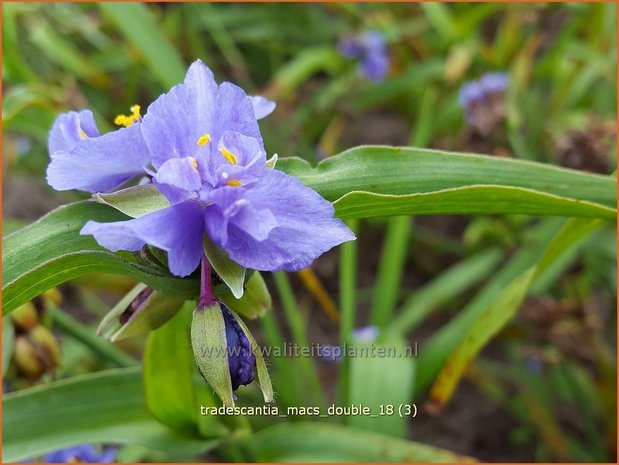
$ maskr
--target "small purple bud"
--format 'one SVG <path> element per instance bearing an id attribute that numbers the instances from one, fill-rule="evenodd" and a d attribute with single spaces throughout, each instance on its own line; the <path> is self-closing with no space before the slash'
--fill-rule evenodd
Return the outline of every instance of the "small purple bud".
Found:
<path id="1" fill-rule="evenodd" d="M 253 382 L 255 375 L 256 358 L 252 351 L 250 342 L 236 319 L 226 305 L 220 302 L 220 305 L 224 320 L 226 333 L 228 361 L 232 385 L 232 389 L 235 390 L 241 385 L 247 385 Z"/>

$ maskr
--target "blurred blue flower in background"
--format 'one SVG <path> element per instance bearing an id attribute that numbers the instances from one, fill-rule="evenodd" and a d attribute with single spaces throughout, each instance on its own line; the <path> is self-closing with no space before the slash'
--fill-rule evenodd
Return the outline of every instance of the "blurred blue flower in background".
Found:
<path id="1" fill-rule="evenodd" d="M 358 70 L 360 75 L 374 82 L 379 82 L 384 80 L 389 70 L 390 61 L 387 46 L 383 34 L 378 31 L 371 30 L 357 37 L 347 38 L 341 40 L 338 45 L 338 51 L 344 58 L 359 59 Z"/>
<path id="2" fill-rule="evenodd" d="M 113 447 L 104 448 L 99 451 L 93 444 L 83 444 L 50 452 L 43 456 L 42 461 L 44 463 L 73 463 L 77 462 L 86 463 L 112 463 L 116 459 L 117 449 Z"/>
<path id="3" fill-rule="evenodd" d="M 486 126 L 494 126 L 486 124 L 488 120 L 492 121 L 503 118 L 505 112 L 504 108 L 505 94 L 509 84 L 509 77 L 506 73 L 500 72 L 487 72 L 479 80 L 467 81 L 460 87 L 459 94 L 459 104 L 464 111 L 466 122 L 474 126 L 480 126 L 481 132 L 487 133 Z"/>

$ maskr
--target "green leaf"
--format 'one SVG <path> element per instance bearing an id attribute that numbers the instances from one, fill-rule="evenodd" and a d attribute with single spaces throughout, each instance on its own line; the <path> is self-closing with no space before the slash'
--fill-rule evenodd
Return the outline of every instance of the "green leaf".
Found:
<path id="1" fill-rule="evenodd" d="M 406 426 L 412 419 L 407 415 L 400 416 L 398 411 L 400 405 L 411 405 L 415 358 L 405 352 L 411 348 L 406 348 L 404 339 L 394 334 L 388 334 L 371 345 L 376 352 L 367 352 L 377 354 L 383 352 L 388 356 L 357 356 L 349 358 L 350 382 L 349 403 L 370 407 L 375 415 L 380 414 L 380 406 L 393 405 L 395 410 L 392 415 L 373 417 L 362 415 L 356 415 L 346 418 L 349 425 L 364 429 L 382 433 L 394 437 L 404 437 L 406 432 Z M 359 354 L 363 354 L 363 350 L 369 350 L 370 344 L 361 344 L 347 345 L 349 350 L 354 349 Z"/>
<path id="2" fill-rule="evenodd" d="M 235 298 L 239 299 L 243 296 L 245 275 L 245 268 L 240 265 L 229 258 L 226 252 L 210 240 L 206 234 L 204 236 L 204 250 L 209 262 L 215 271 L 223 281 L 230 289 Z"/>
<path id="3" fill-rule="evenodd" d="M 248 450 L 258 462 L 264 462 L 429 462 L 475 462 L 472 458 L 455 454 L 449 451 L 420 443 L 394 438 L 384 435 L 338 425 L 310 423 L 287 423 L 266 428 L 248 437 L 241 438 L 231 443 L 232 447 L 240 446 Z"/>
<path id="4" fill-rule="evenodd" d="M 195 404 L 193 385 L 194 362 L 189 340 L 188 328 L 194 303 L 190 301 L 166 324 L 149 334 L 144 354 L 143 380 L 146 403 L 153 415 L 165 424 L 175 429 L 191 433 L 197 430 L 198 411 Z"/>
<path id="5" fill-rule="evenodd" d="M 78 233 L 88 220 L 105 222 L 123 220 L 128 218 L 114 209 L 89 201 L 83 201 L 61 207 L 51 212 L 34 223 L 9 235 L 4 239 L 3 250 L 3 315 L 47 290 L 59 284 L 89 273 L 115 273 L 130 276 L 169 296 L 192 299 L 198 294 L 198 281 L 191 279 L 183 279 L 173 276 L 162 266 L 154 262 L 147 262 L 128 252 L 113 253 L 99 246 L 92 236 L 83 236 Z"/>
<path id="6" fill-rule="evenodd" d="M 260 272 L 254 271 L 245 285 L 245 290 L 243 296 L 239 299 L 234 298 L 229 292 L 217 294 L 217 297 L 227 305 L 233 311 L 245 317 L 254 319 L 263 315 L 272 308 L 272 301 L 270 293 Z"/>
<path id="7" fill-rule="evenodd" d="M 405 334 L 413 329 L 427 317 L 430 312 L 441 304 L 451 299 L 489 275 L 503 257 L 499 249 L 491 249 L 479 253 L 461 261 L 452 267 L 444 271 L 431 281 L 415 292 L 404 303 L 399 313 L 392 321 L 389 326 L 390 331 Z"/>
<path id="8" fill-rule="evenodd" d="M 444 364 L 430 392 L 430 397 L 433 403 L 439 407 L 443 407 L 451 397 L 466 368 L 470 362 L 489 341 L 496 334 L 505 326 L 518 309 L 524 299 L 535 272 L 535 266 L 518 277 L 504 289 L 498 298 L 483 312 L 479 316 L 463 336 L 461 341 Z"/>
<path id="9" fill-rule="evenodd" d="M 199 306 L 194 310 L 191 326 L 191 343 L 195 360 L 201 374 L 226 406 L 234 406 L 234 399 L 229 369 L 226 330 L 222 312 L 219 303 L 215 302 L 205 307 Z"/>
<path id="10" fill-rule="evenodd" d="M 133 218 L 136 218 L 144 215 L 171 206 L 166 197 L 158 190 L 154 184 L 147 184 L 145 185 L 140 185 L 127 188 L 111 193 L 98 193 L 93 195 L 93 198 L 96 202 L 108 205 Z"/>
<path id="11" fill-rule="evenodd" d="M 368 216 L 406 214 L 441 214 L 506 213 L 507 204 L 512 214 L 515 210 L 544 215 L 569 215 L 611 217 L 616 206 L 617 183 L 614 177 L 575 171 L 541 163 L 470 154 L 464 154 L 405 147 L 363 146 L 351 149 L 320 162 L 315 168 L 299 158 L 279 159 L 278 168 L 298 178 L 306 185 L 316 190 L 327 199 L 335 203 L 339 215 L 346 218 L 365 216 L 359 213 L 361 208 L 368 208 Z M 412 194 L 431 194 L 437 197 L 412 197 Z M 531 207 L 521 206 L 524 201 L 536 203 Z M 392 197 L 404 195 L 409 197 L 399 199 Z M 581 202 L 588 202 L 582 206 L 576 204 Z M 387 196 L 378 197 L 366 193 Z"/>
<path id="12" fill-rule="evenodd" d="M 15 333 L 13 324 L 9 317 L 3 318 L 2 325 L 2 375 L 4 376 L 6 373 L 13 353 Z"/>
<path id="13" fill-rule="evenodd" d="M 134 45 L 143 57 L 151 72 L 166 89 L 182 81 L 185 73 L 185 67 L 179 54 L 167 38 L 163 35 L 160 27 L 154 17 L 152 12 L 146 5 L 139 3 L 102 3 L 98 5 L 103 12 L 120 30 L 130 43 Z"/>
<path id="14" fill-rule="evenodd" d="M 478 185 L 449 189 L 435 192 L 406 195 L 386 195 L 363 192 L 352 192 L 335 201 L 336 215 L 341 218 L 350 219 L 400 215 L 464 214 L 469 215 L 514 214 L 569 216 L 611 219 L 616 218 L 616 210 L 596 203 L 548 194 L 523 188 L 499 186 L 484 186 Z"/>
<path id="15" fill-rule="evenodd" d="M 146 408 L 142 392 L 141 373 L 137 367 L 104 371 L 60 381 L 6 395 L 3 399 L 3 461 L 8 462 L 32 458 L 48 451 L 88 442 L 103 443 L 139 444 L 156 450 L 189 456 L 202 453 L 214 447 L 217 442 L 185 436 L 166 427 L 153 418 Z"/>

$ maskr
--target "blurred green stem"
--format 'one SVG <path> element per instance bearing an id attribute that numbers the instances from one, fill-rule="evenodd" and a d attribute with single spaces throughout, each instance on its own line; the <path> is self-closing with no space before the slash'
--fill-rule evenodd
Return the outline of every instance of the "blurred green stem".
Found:
<path id="1" fill-rule="evenodd" d="M 276 285 L 294 341 L 301 349 L 305 348 L 310 349 L 310 344 L 306 332 L 306 328 L 300 310 L 297 305 L 295 297 L 288 276 L 285 272 L 281 271 L 273 274 Z M 322 391 L 316 367 L 313 360 L 309 357 L 299 356 L 299 365 L 303 367 L 302 373 L 306 380 L 313 395 L 316 406 L 325 407 L 325 400 Z"/>
<path id="2" fill-rule="evenodd" d="M 96 354 L 120 367 L 130 367 L 138 364 L 136 360 L 114 346 L 106 340 L 97 336 L 93 330 L 85 326 L 60 308 L 51 304 L 48 306 L 53 321 L 56 326 L 65 332 L 93 350 Z"/>

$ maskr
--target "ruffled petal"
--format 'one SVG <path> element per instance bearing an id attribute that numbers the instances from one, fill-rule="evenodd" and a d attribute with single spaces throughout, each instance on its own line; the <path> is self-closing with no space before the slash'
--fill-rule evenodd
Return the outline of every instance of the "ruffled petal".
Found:
<path id="1" fill-rule="evenodd" d="M 150 157 L 148 149 L 144 143 L 140 129 L 140 124 L 135 124 L 129 127 L 120 129 L 102 136 L 83 139 L 69 151 L 56 151 L 51 154 L 51 161 L 47 171 L 47 180 L 50 185 L 57 190 L 64 190 L 77 189 L 92 192 L 101 192 L 110 190 L 127 181 L 137 175 L 144 173 L 144 167 L 148 162 Z"/>
<path id="2" fill-rule="evenodd" d="M 228 233 L 231 227 L 238 228 L 257 241 L 263 241 L 267 239 L 272 230 L 277 227 L 277 221 L 274 216 L 267 208 L 257 208 L 244 198 L 245 190 L 233 187 L 225 187 L 212 191 L 207 199 L 214 204 L 205 211 L 205 224 L 210 237 L 218 243 L 223 249 L 229 245 L 229 237 Z"/>
<path id="3" fill-rule="evenodd" d="M 213 133 L 213 114 L 219 109 L 215 106 L 218 86 L 214 80 L 212 72 L 199 60 L 191 65 L 187 73 L 184 83 L 173 87 L 168 93 L 162 95 L 149 106 L 142 123 L 142 129 L 146 143 L 151 148 L 153 165 L 158 168 L 166 161 L 172 158 L 181 158 L 191 156 L 199 160 L 203 158 L 207 146 L 200 146 L 198 142 L 202 136 Z"/>
<path id="4" fill-rule="evenodd" d="M 188 156 L 183 158 L 177 158 L 168 160 L 160 166 L 154 178 L 160 184 L 165 184 L 187 191 L 196 191 L 202 186 L 200 175 L 197 169 L 197 162 Z"/>
<path id="5" fill-rule="evenodd" d="M 124 250 L 137 251 L 146 243 L 168 252 L 168 265 L 171 272 L 179 276 L 186 276 L 193 272 L 198 265 L 203 254 L 204 215 L 202 206 L 198 202 L 188 201 L 143 216 L 132 220 L 108 223 L 100 223 L 89 221 L 81 230 L 82 235 L 92 234 L 100 245 L 112 251 Z"/>
<path id="6" fill-rule="evenodd" d="M 267 172 L 260 182 L 246 189 L 239 187 L 239 193 L 255 212 L 270 211 L 277 225 L 271 230 L 266 239 L 260 241 L 251 228 L 259 228 L 261 219 L 256 216 L 254 224 L 250 220 L 239 224 L 232 217 L 225 222 L 226 215 L 225 210 L 228 205 L 225 200 L 207 209 L 205 216 L 209 237 L 228 252 L 231 259 L 248 268 L 265 271 L 276 271 L 282 269 L 289 271 L 296 271 L 308 266 L 319 256 L 333 247 L 347 241 L 355 239 L 354 233 L 340 220 L 334 218 L 333 206 L 314 191 L 308 188 L 296 179 L 276 169 Z M 225 224 L 227 242 L 223 245 L 224 234 L 220 231 Z"/>
<path id="7" fill-rule="evenodd" d="M 86 138 L 98 137 L 100 134 L 96 125 L 93 114 L 90 110 L 82 110 L 78 112 L 74 111 L 67 112 L 60 115 L 56 118 L 49 135 L 48 142 L 48 147 L 50 155 L 58 151 L 69 152 L 79 143 Z"/>
<path id="8" fill-rule="evenodd" d="M 259 120 L 269 115 L 274 111 L 276 107 L 276 103 L 261 96 L 250 96 L 251 101 L 256 119 Z"/>

